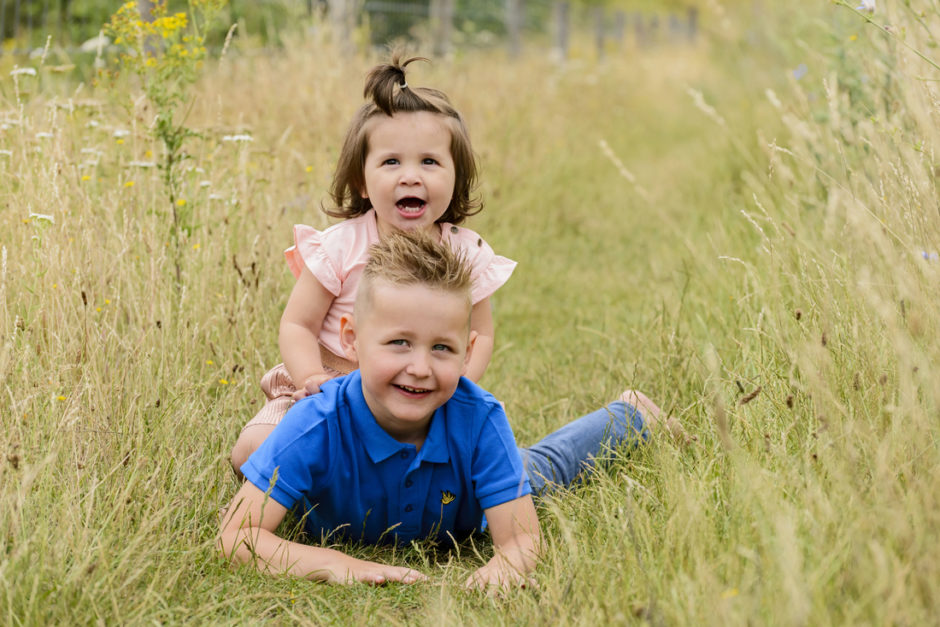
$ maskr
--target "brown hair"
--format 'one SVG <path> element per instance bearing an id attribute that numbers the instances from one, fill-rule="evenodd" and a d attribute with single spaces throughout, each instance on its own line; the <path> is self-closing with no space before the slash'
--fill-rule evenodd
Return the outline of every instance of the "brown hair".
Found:
<path id="1" fill-rule="evenodd" d="M 471 304 L 471 265 L 464 254 L 455 251 L 448 243 L 437 240 L 423 231 L 400 231 L 396 230 L 371 247 L 368 260 L 362 274 L 357 293 L 356 306 L 371 299 L 372 284 L 376 280 L 383 280 L 395 285 L 421 285 L 429 288 L 466 296 L 468 311 Z"/>
<path id="2" fill-rule="evenodd" d="M 473 194 L 478 174 L 478 169 L 468 133 L 462 118 L 444 93 L 434 89 L 407 85 L 405 78 L 405 67 L 414 61 L 427 59 L 416 57 L 401 61 L 401 53 L 394 53 L 389 63 L 376 66 L 368 74 L 363 95 L 371 101 L 362 106 L 355 115 L 346 134 L 329 193 L 336 208 L 323 210 L 332 217 L 351 218 L 365 214 L 372 206 L 370 199 L 360 196 L 365 187 L 364 167 L 369 148 L 367 122 L 375 116 L 391 116 L 396 113 L 429 112 L 443 116 L 450 130 L 451 142 L 450 148 L 455 167 L 455 183 L 453 196 L 447 209 L 438 221 L 458 224 L 483 209 L 481 200 Z"/>

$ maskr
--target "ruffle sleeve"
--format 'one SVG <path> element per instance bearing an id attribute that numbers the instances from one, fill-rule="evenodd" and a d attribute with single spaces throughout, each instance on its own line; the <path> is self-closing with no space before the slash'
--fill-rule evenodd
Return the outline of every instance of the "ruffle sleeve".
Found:
<path id="1" fill-rule="evenodd" d="M 472 266 L 471 276 L 472 280 L 471 297 L 473 305 L 487 298 L 508 281 L 517 264 L 516 262 L 507 258 L 496 254 L 490 246 L 475 231 L 444 223 L 442 227 L 442 235 L 448 239 L 453 248 L 463 253 Z"/>
<path id="2" fill-rule="evenodd" d="M 311 272 L 326 289 L 335 296 L 339 295 L 342 288 L 342 276 L 337 260 L 331 259 L 328 248 L 325 244 L 325 234 L 307 225 L 294 225 L 294 245 L 285 250 L 285 257 L 291 271 L 295 278 L 299 277 L 304 267 L 308 268 Z"/>

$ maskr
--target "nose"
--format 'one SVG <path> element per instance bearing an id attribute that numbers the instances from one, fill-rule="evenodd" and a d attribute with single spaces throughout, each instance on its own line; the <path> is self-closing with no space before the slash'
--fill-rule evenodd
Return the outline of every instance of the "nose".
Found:
<path id="1" fill-rule="evenodd" d="M 412 352 L 410 361 L 406 369 L 407 373 L 418 378 L 428 377 L 430 374 L 430 359 L 426 352 L 422 350 L 416 350 Z"/>
<path id="2" fill-rule="evenodd" d="M 400 176 L 399 183 L 403 185 L 414 185 L 421 182 L 419 168 L 409 165 L 408 165 L 400 169 Z"/>

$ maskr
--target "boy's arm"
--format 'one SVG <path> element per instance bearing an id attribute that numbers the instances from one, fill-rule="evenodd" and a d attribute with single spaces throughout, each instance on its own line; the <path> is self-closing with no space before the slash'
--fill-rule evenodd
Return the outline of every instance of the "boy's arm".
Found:
<path id="1" fill-rule="evenodd" d="M 379 584 L 394 581 L 409 584 L 426 579 L 425 575 L 411 569 L 380 564 L 357 559 L 336 550 L 290 542 L 275 535 L 274 530 L 283 519 L 287 510 L 251 483 L 246 481 L 230 503 L 222 523 L 217 547 L 224 558 L 240 563 L 251 563 L 262 572 L 273 574 L 291 574 L 311 579 L 339 583 L 357 582 Z"/>
<path id="2" fill-rule="evenodd" d="M 475 382 L 479 382 L 485 372 L 492 356 L 495 340 L 495 331 L 489 297 L 477 303 L 472 307 L 470 324 L 471 330 L 477 333 L 470 359 L 465 376 Z"/>
<path id="3" fill-rule="evenodd" d="M 542 549 L 541 542 L 540 528 L 535 507 L 530 494 L 485 510 L 486 519 L 494 542 L 495 553 L 488 563 L 479 569 L 466 580 L 465 586 L 473 588 L 486 589 L 490 586 L 495 586 L 505 589 L 518 585 L 525 586 L 531 581 L 527 575 L 534 569 Z"/>

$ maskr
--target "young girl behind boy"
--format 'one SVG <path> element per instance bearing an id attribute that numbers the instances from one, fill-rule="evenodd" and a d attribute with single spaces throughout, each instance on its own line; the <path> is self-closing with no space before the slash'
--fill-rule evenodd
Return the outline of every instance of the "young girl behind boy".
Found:
<path id="1" fill-rule="evenodd" d="M 367 78 L 363 96 L 370 100 L 357 111 L 347 132 L 329 193 L 336 208 L 325 213 L 345 220 L 321 232 L 303 224 L 294 227 L 295 245 L 285 251 L 288 265 L 297 279 L 279 326 L 279 345 L 283 362 L 265 374 L 260 384 L 268 399 L 263 409 L 244 427 L 232 451 L 231 462 L 236 471 L 276 426 L 294 401 L 319 391 L 321 383 L 354 370 L 358 366 L 345 358 L 339 337 L 341 315 L 352 312 L 358 283 L 371 246 L 393 230 L 426 231 L 465 255 L 473 267 L 471 330 L 478 334 L 466 376 L 476 382 L 481 378 L 493 353 L 494 333 L 489 296 L 507 281 L 516 263 L 497 254 L 477 233 L 457 225 L 481 210 L 481 203 L 473 194 L 478 170 L 464 121 L 445 94 L 435 89 L 408 86 L 404 69 L 418 57 L 402 61 L 396 54 L 389 63 L 374 67 Z"/>

